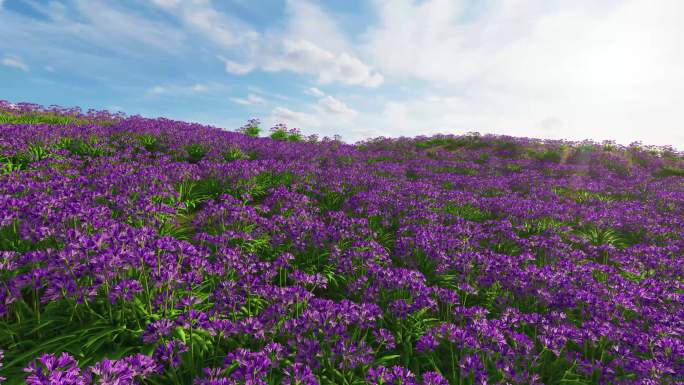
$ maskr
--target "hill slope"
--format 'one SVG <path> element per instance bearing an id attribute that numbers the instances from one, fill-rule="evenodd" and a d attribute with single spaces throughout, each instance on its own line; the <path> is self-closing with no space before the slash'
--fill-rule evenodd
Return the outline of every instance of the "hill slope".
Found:
<path id="1" fill-rule="evenodd" d="M 352 146 L 335 140 L 313 142 L 260 138 L 177 121 L 55 109 L 0 103 L 0 262 L 0 347 L 5 351 L 0 375 L 10 383 L 117 384 L 464 384 L 673 383 L 684 380 L 684 282 L 684 165 L 682 154 L 668 149 L 474 135 L 372 140 Z"/>

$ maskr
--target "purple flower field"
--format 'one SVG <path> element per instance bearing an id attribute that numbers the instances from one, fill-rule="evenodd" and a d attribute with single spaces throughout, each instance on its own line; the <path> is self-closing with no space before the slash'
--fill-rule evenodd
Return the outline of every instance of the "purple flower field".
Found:
<path id="1" fill-rule="evenodd" d="M 684 154 L 673 149 L 609 143 L 550 141 L 475 134 L 374 140 L 350 145 L 336 139 L 308 137 L 279 124 L 268 137 L 259 137 L 256 119 L 237 132 L 165 119 L 154 119 L 0 101 L 0 382 L 4 384 L 289 384 L 469 385 L 478 384 L 684 384 Z"/>

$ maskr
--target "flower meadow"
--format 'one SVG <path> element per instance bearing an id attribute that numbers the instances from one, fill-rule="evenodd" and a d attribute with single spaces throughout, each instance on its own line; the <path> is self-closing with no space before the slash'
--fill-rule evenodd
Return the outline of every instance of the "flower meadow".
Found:
<path id="1" fill-rule="evenodd" d="M 684 384 L 684 155 L 670 148 L 588 142 L 549 141 L 477 134 L 370 140 L 352 145 L 328 138 L 306 137 L 279 124 L 269 137 L 258 137 L 258 120 L 251 120 L 238 132 L 164 119 L 0 102 L 0 381 L 4 384 L 195 384 L 199 385 L 260 384 L 310 385 L 315 384 L 457 385 L 488 384 Z"/>

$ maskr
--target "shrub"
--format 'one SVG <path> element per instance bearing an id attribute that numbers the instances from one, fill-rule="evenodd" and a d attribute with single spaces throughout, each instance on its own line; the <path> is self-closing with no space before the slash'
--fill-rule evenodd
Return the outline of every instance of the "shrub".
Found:
<path id="1" fill-rule="evenodd" d="M 239 132 L 252 137 L 257 137 L 259 136 L 261 132 L 261 128 L 259 126 L 261 121 L 257 118 L 252 118 L 248 120 L 246 124 L 239 128 L 238 131 Z"/>

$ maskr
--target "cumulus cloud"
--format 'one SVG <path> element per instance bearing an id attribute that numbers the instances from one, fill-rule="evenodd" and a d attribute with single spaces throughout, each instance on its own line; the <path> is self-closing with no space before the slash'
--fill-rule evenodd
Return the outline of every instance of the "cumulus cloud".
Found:
<path id="1" fill-rule="evenodd" d="M 328 95 L 323 97 L 318 101 L 318 105 L 323 112 L 344 117 L 346 118 L 353 119 L 358 113 L 339 100 L 333 97 Z"/>
<path id="2" fill-rule="evenodd" d="M 684 25 L 681 21 L 684 3 L 676 0 L 649 1 L 635 0 L 600 2 L 559 0 L 552 3 L 543 0 L 493 1 L 473 11 L 469 2 L 440 0 L 376 0 L 374 4 L 380 23 L 367 30 L 363 38 L 363 50 L 369 63 L 391 80 L 408 78 L 425 82 L 432 93 L 447 98 L 418 101 L 387 101 L 381 114 L 394 124 L 398 123 L 414 134 L 431 130 L 436 126 L 453 129 L 466 129 L 522 135 L 559 136 L 570 138 L 616 139 L 624 143 L 641 140 L 664 144 L 684 130 L 677 104 L 684 90 L 684 55 L 677 37 L 684 35 Z M 383 114 L 390 112 L 404 116 L 399 120 Z M 462 102 L 448 99 L 454 95 Z M 556 121 L 545 121 L 551 115 Z"/>
<path id="3" fill-rule="evenodd" d="M 307 40 L 284 40 L 281 49 L 270 60 L 266 60 L 262 66 L 264 70 L 273 72 L 282 71 L 289 71 L 317 76 L 317 81 L 322 84 L 337 82 L 348 84 L 375 87 L 383 83 L 383 76 L 355 57 L 343 52 L 338 54 L 323 48 Z"/>
<path id="4" fill-rule="evenodd" d="M 326 95 L 321 91 L 321 90 L 316 87 L 311 87 L 304 91 L 306 94 L 317 97 L 322 97 Z"/>
<path id="5" fill-rule="evenodd" d="M 260 36 L 250 25 L 239 19 L 228 14 L 217 11 L 208 0 L 153 0 L 153 3 L 179 19 L 187 26 L 201 33 L 208 38 L 218 44 L 226 47 L 245 46 L 256 43 Z"/>
<path id="6" fill-rule="evenodd" d="M 291 110 L 287 108 L 278 106 L 271 111 L 270 120 L 273 124 L 278 123 L 284 123 L 291 127 L 308 128 L 315 128 L 320 126 L 321 122 L 317 117 L 312 114 L 301 112 Z"/>
<path id="7" fill-rule="evenodd" d="M 206 84 L 201 84 L 197 84 L 189 85 L 157 85 L 152 87 L 148 90 L 148 94 L 153 95 L 188 95 L 193 94 L 204 93 L 210 91 L 211 87 Z"/>
<path id="8" fill-rule="evenodd" d="M 44 3 L 31 1 L 25 3 L 34 12 L 42 17 L 38 18 L 7 10 L 0 12 L 0 33 L 3 37 L 0 41 L 0 49 L 4 50 L 10 47 L 14 50 L 29 51 L 46 59 L 67 57 L 70 63 L 80 63 L 98 61 L 109 55 L 119 58 L 150 54 L 150 48 L 157 52 L 177 52 L 184 42 L 185 34 L 163 22 L 155 21 L 129 9 L 98 0 L 74 0 L 67 3 L 53 1 Z"/>
<path id="9" fill-rule="evenodd" d="M 375 87 L 383 83 L 383 76 L 356 56 L 346 37 L 338 28 L 336 20 L 315 4 L 305 1 L 287 1 L 286 6 L 287 23 L 285 31 L 271 29 L 263 33 L 259 33 L 249 25 L 235 17 L 217 11 L 208 0 L 153 0 L 157 6 L 180 19 L 186 26 L 200 33 L 230 53 L 230 57 L 218 56 L 224 63 L 227 72 L 236 75 L 244 75 L 258 69 L 273 72 L 287 71 L 315 76 L 320 84 L 338 83 Z"/>
<path id="10" fill-rule="evenodd" d="M 304 90 L 304 93 L 317 97 L 316 103 L 309 105 L 302 111 L 296 111 L 280 106 L 275 108 L 271 113 L 270 119 L 273 124 L 280 123 L 285 123 L 291 126 L 295 126 L 305 131 L 312 132 L 316 132 L 323 135 L 330 136 L 346 132 L 347 139 L 355 140 L 371 132 L 352 123 L 360 116 L 359 112 L 349 106 L 341 100 L 325 93 L 316 87 L 312 87 Z"/>
<path id="11" fill-rule="evenodd" d="M 220 57 L 224 61 L 225 65 L 226 72 L 237 75 L 244 75 L 254 70 L 255 66 L 249 63 L 241 63 Z"/>
<path id="12" fill-rule="evenodd" d="M 247 94 L 249 95 L 245 98 L 231 98 L 231 101 L 238 104 L 243 105 L 261 105 L 266 104 L 266 100 L 256 95 L 252 94 Z"/>
<path id="13" fill-rule="evenodd" d="M 13 68 L 21 70 L 27 72 L 31 71 L 30 70 L 29 66 L 22 61 L 22 59 L 17 56 L 5 56 L 1 61 L 0 59 L 0 64 L 4 65 L 4 66 Z"/>

